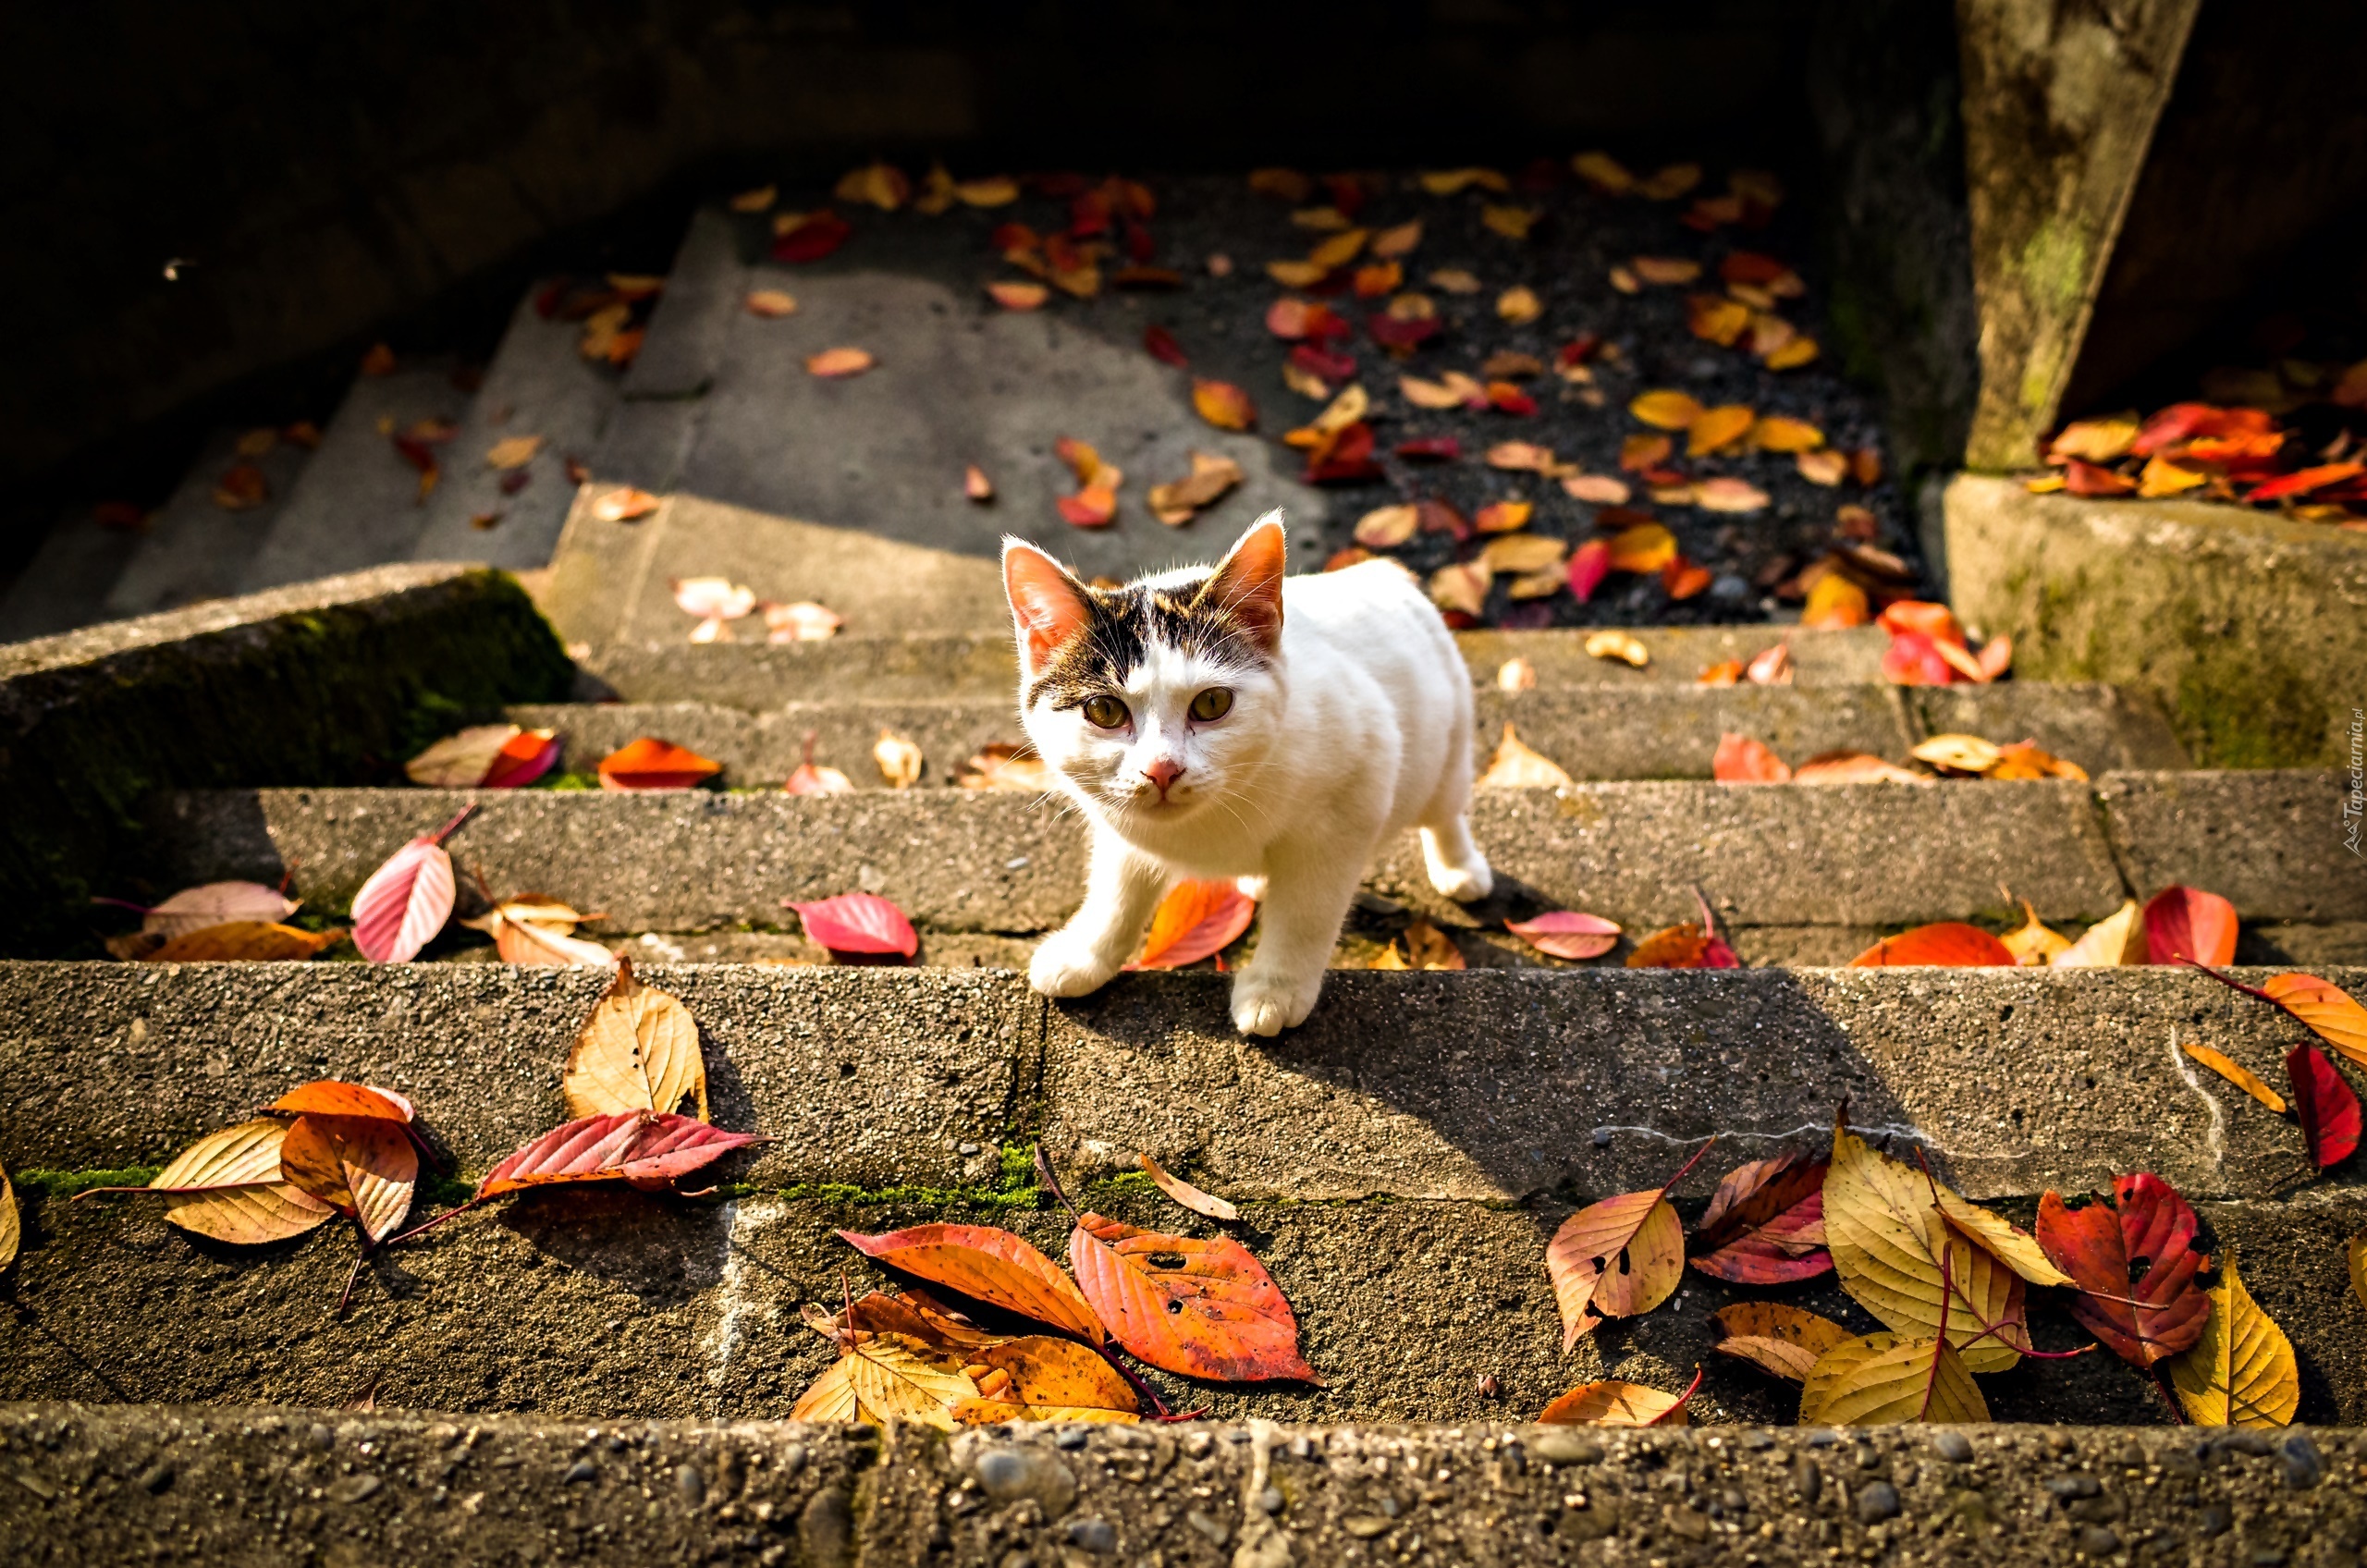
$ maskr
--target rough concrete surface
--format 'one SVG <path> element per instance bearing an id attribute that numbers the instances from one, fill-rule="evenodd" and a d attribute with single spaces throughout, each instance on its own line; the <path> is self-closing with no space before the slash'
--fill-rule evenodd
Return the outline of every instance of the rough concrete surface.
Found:
<path id="1" fill-rule="evenodd" d="M 118 616 L 147 615 L 239 593 L 243 569 L 264 540 L 312 455 L 308 447 L 277 439 L 266 452 L 253 458 L 239 457 L 235 447 L 246 432 L 225 430 L 211 435 L 188 475 L 147 528 L 106 596 L 106 608 Z M 267 488 L 262 503 L 241 511 L 224 508 L 213 497 L 226 472 L 238 463 L 251 463 L 264 474 Z"/>
<path id="2" fill-rule="evenodd" d="M 2098 794 L 2116 853 L 2139 897 L 2147 897 L 2174 881 L 2207 888 L 2233 901 L 2241 914 L 2275 910 L 2281 918 L 2322 922 L 2367 920 L 2367 862 L 2346 839 L 2345 805 L 2351 780 L 2346 773 L 2329 771 L 2216 771 L 2104 778 L 2098 782 Z"/>
<path id="3" fill-rule="evenodd" d="M 341 1568 L 428 1556 L 457 1564 L 683 1562 L 844 1564 L 1174 1563 L 1178 1568 L 1406 1562 L 1733 1565 L 1880 1561 L 1923 1568 L 1968 1561 L 2033 1565 L 2094 1561 L 2351 1564 L 2366 1528 L 2353 1467 L 2367 1447 L 2357 1432 L 2319 1427 L 2279 1433 L 1907 1427 L 1846 1434 L 1711 1427 L 1602 1432 L 1479 1422 L 1454 1427 L 1295 1427 L 1269 1422 L 964 1431 L 629 1419 L 586 1423 L 241 1408 L 137 1411 L 44 1402 L 0 1408 L 0 1455 L 19 1481 L 0 1493 L 0 1516 L 34 1562 L 81 1567 L 182 1548 L 213 1562 L 270 1562 L 299 1552 Z"/>
<path id="4" fill-rule="evenodd" d="M 2005 681 L 1985 686 L 1897 688 L 1920 739 L 1932 735 L 1967 732 L 2004 744 L 2030 740 L 2048 752 L 2075 762 L 2093 775 L 2108 769 L 2163 770 L 2185 768 L 2189 765 L 2157 701 L 2148 693 L 2091 682 Z"/>

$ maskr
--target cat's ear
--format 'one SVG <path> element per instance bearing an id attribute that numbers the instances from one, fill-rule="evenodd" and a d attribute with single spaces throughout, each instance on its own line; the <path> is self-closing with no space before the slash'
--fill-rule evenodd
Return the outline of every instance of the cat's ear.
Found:
<path id="1" fill-rule="evenodd" d="M 1221 609 L 1242 623 L 1268 655 L 1279 649 L 1282 620 L 1282 585 L 1286 565 L 1287 542 L 1279 509 L 1265 514 L 1238 540 L 1196 598 L 1196 606 Z"/>
<path id="2" fill-rule="evenodd" d="M 1006 536 L 1002 557 L 1003 576 L 1024 667 L 1032 675 L 1086 624 L 1092 613 L 1085 586 L 1044 551 L 1021 540 Z"/>

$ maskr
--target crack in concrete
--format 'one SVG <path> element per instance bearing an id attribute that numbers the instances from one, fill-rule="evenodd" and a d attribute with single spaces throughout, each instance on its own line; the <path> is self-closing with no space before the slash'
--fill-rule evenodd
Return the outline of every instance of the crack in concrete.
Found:
<path id="1" fill-rule="evenodd" d="M 1622 1133 L 1636 1134 L 1677 1146 L 1696 1145 L 1715 1138 L 1724 1142 L 1753 1141 L 1778 1142 L 1802 1136 L 1818 1136 L 1831 1133 L 1830 1123 L 1811 1122 L 1782 1130 L 1723 1129 L 1699 1135 L 1673 1135 L 1645 1125 L 1608 1124 L 1591 1128 L 1590 1134 L 1598 1145 L 1607 1144 L 1612 1135 Z M 1885 1139 L 1919 1143 L 1937 1152 L 1945 1152 L 1936 1138 L 1909 1124 L 1887 1123 L 1864 1126 L 1854 1125 L 1852 1130 L 1870 1140 Z"/>
<path id="2" fill-rule="evenodd" d="M 2169 1032 L 2167 1052 L 2172 1067 L 2187 1086 L 2203 1100 L 2211 1119 L 2206 1141 L 2210 1156 L 2214 1164 L 2224 1165 L 2226 1119 L 2222 1103 L 2203 1086 L 2192 1064 L 2179 1047 L 2177 1026 L 2173 1023 Z"/>

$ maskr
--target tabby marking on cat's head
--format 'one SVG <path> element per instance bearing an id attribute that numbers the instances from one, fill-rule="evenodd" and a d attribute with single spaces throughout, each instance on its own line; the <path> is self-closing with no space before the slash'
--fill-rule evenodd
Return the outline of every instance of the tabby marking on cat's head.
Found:
<path id="1" fill-rule="evenodd" d="M 1171 822 L 1248 784 L 1279 736 L 1285 689 L 1281 656 L 1283 533 L 1275 513 L 1252 527 L 1216 569 L 1183 568 L 1112 589 L 1088 587 L 1032 545 L 1007 539 L 1002 563 L 1020 651 L 1022 720 L 1038 751 L 1085 803 L 1130 821 Z"/>

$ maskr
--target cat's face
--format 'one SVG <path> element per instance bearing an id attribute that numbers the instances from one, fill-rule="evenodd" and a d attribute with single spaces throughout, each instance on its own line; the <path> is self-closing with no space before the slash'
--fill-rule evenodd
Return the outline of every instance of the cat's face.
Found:
<path id="1" fill-rule="evenodd" d="M 1150 828 L 1201 816 L 1242 816 L 1247 793 L 1282 736 L 1285 691 L 1281 662 L 1282 530 L 1271 515 L 1252 528 L 1216 569 L 1166 572 L 1112 591 L 1086 587 L 1035 546 L 1007 540 L 1003 566 L 1020 647 L 1023 721 L 1039 753 L 1116 827 Z"/>

